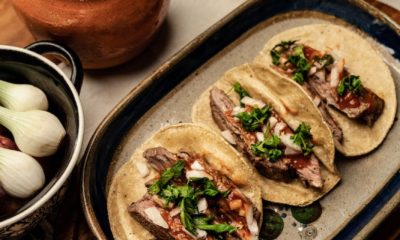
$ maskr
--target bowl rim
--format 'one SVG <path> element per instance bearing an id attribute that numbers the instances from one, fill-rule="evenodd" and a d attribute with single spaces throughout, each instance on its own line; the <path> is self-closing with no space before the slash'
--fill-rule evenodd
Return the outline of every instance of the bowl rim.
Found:
<path id="1" fill-rule="evenodd" d="M 64 170 L 60 177 L 59 177 L 51 188 L 39 199 L 30 206 L 19 213 L 8 218 L 4 220 L 0 221 L 0 229 L 11 225 L 21 220 L 30 215 L 42 206 L 56 194 L 60 189 L 66 181 L 71 174 L 76 164 L 77 164 L 83 141 L 84 123 L 83 111 L 80 99 L 78 94 L 72 82 L 58 66 L 43 56 L 39 54 L 29 50 L 22 48 L 11 46 L 4 45 L 0 45 L 0 50 L 9 50 L 24 53 L 38 59 L 45 64 L 52 68 L 62 76 L 64 80 L 72 92 L 73 98 L 77 106 L 78 128 L 77 138 L 75 142 L 74 150 L 66 168 Z"/>

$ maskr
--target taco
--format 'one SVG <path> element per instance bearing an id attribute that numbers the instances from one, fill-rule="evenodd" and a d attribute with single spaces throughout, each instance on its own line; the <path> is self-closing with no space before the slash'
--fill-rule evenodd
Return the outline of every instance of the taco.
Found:
<path id="1" fill-rule="evenodd" d="M 257 239 L 262 217 L 262 210 L 261 189 L 254 184 L 253 171 L 244 161 L 237 152 L 233 149 L 219 136 L 206 128 L 192 124 L 179 124 L 162 129 L 156 133 L 139 148 L 135 152 L 130 160 L 122 166 L 112 180 L 107 200 L 109 220 L 113 234 L 116 239 L 198 239 Z"/>
<path id="2" fill-rule="evenodd" d="M 340 179 L 334 164 L 334 146 L 331 132 L 310 99 L 291 81 L 284 79 L 278 81 L 279 75 L 259 66 L 246 64 L 228 71 L 218 81 L 202 94 L 192 109 L 192 122 L 204 124 L 218 132 L 247 159 L 247 164 L 254 167 L 258 184 L 263 189 L 263 198 L 269 201 L 291 205 L 307 205 L 320 198 L 334 187 Z"/>
<path id="3" fill-rule="evenodd" d="M 382 60 L 380 56 L 366 40 L 358 34 L 340 26 L 328 24 L 314 24 L 291 29 L 274 36 L 265 46 L 256 58 L 255 62 L 269 67 L 283 76 L 291 79 L 304 90 L 318 108 L 332 131 L 335 141 L 336 148 L 346 156 L 355 156 L 367 153 L 376 148 L 384 139 L 394 120 L 396 108 L 396 96 L 394 82 L 388 68 Z"/>

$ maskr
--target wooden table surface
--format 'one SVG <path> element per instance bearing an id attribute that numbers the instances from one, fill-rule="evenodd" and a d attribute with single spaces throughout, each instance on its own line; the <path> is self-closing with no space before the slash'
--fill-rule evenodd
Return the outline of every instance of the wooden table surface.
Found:
<path id="1" fill-rule="evenodd" d="M 67 196 L 70 196 L 61 209 L 58 216 L 54 216 L 48 221 L 51 223 L 61 221 L 57 224 L 52 224 L 59 227 L 49 227 L 48 222 L 42 224 L 41 229 L 51 228 L 51 230 L 54 234 L 54 239 L 92 239 L 94 238 L 87 226 L 81 208 L 79 198 L 78 178 L 74 177 L 72 185 L 73 187 L 69 189 Z M 0 44 L 10 45 L 14 46 L 23 47 L 33 42 L 34 39 L 22 21 L 19 19 L 11 5 L 11 0 L 0 0 L 0 29 L 2 30 L 2 34 L 0 34 Z M 400 239 L 400 208 L 398 205 L 395 210 L 383 221 L 372 236 L 372 239 Z M 380 9 L 400 24 L 400 12 L 393 8 L 387 5 L 374 0 L 365 0 Z M 74 212 L 70 210 L 74 208 Z"/>

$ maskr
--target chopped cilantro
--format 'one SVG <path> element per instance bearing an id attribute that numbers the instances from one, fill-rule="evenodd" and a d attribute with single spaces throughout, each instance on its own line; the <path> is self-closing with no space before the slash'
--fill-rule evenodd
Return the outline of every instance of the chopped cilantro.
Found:
<path id="1" fill-rule="evenodd" d="M 280 53 L 276 50 L 271 50 L 270 53 L 272 59 L 272 63 L 275 65 L 279 65 L 280 61 Z"/>
<path id="2" fill-rule="evenodd" d="M 347 76 L 339 82 L 337 89 L 338 94 L 339 96 L 343 96 L 344 95 L 346 91 L 351 91 L 357 94 L 359 94 L 362 88 L 362 84 L 359 76 L 352 75 L 348 75 L 350 76 Z"/>
<path id="3" fill-rule="evenodd" d="M 261 109 L 257 107 L 254 107 L 250 113 L 246 112 L 242 112 L 237 114 L 236 116 L 240 121 L 244 129 L 251 132 L 256 130 L 261 127 L 266 120 L 270 117 L 270 106 L 266 106 Z"/>
<path id="4" fill-rule="evenodd" d="M 295 72 L 293 76 L 293 81 L 294 79 L 297 83 L 302 84 L 304 83 L 304 77 L 302 73 L 296 72 Z"/>
<path id="5" fill-rule="evenodd" d="M 301 58 L 305 59 L 305 56 L 303 50 L 303 45 L 297 45 L 294 49 L 293 51 L 295 56 L 299 56 Z"/>
<path id="6" fill-rule="evenodd" d="M 214 197 L 218 195 L 225 197 L 226 191 L 224 192 L 219 191 L 214 183 L 214 182 L 207 178 L 191 178 L 190 180 L 191 182 L 195 182 L 196 184 L 200 184 L 199 190 L 197 192 L 198 195 L 202 195 L 212 197 Z"/>
<path id="7" fill-rule="evenodd" d="M 289 49 L 291 45 L 292 45 L 297 41 L 288 40 L 290 41 L 282 41 L 278 44 L 274 46 L 270 53 L 272 59 L 272 63 L 275 65 L 279 65 L 280 61 L 280 56 L 282 51 L 287 50 Z M 279 51 L 278 49 L 279 47 Z"/>
<path id="8" fill-rule="evenodd" d="M 180 201 L 179 205 L 180 209 L 180 218 L 182 223 L 187 230 L 193 234 L 195 234 L 195 227 L 193 221 L 193 219 L 189 211 L 191 209 L 193 210 L 191 206 L 189 205 L 192 205 L 189 198 L 184 198 Z"/>
<path id="9" fill-rule="evenodd" d="M 294 143 L 300 146 L 304 155 L 306 156 L 310 154 L 313 150 L 312 149 L 314 145 L 311 142 L 312 135 L 311 134 L 310 130 L 311 130 L 310 126 L 304 123 L 301 123 L 294 132 L 296 133 L 289 138 L 292 139 Z"/>
<path id="10" fill-rule="evenodd" d="M 304 83 L 305 76 L 306 76 L 311 67 L 311 65 L 305 57 L 303 51 L 303 47 L 302 45 L 298 45 L 295 49 L 293 55 L 289 56 L 288 61 L 290 63 L 295 66 L 295 72 L 293 76 L 293 79 L 300 84 Z"/>
<path id="11" fill-rule="evenodd" d="M 245 97 L 245 96 L 249 96 L 250 98 L 250 94 L 239 84 L 241 83 L 236 82 L 233 86 L 235 92 L 239 94 L 240 98 L 241 99 Z"/>
<path id="12" fill-rule="evenodd" d="M 184 161 L 180 160 L 170 168 L 167 168 L 162 174 L 158 180 L 149 187 L 148 191 L 152 194 L 158 194 L 164 186 L 168 184 L 169 181 L 176 177 L 178 177 L 182 175 L 182 172 L 185 166 Z"/>
<path id="13" fill-rule="evenodd" d="M 233 85 L 234 91 L 238 94 L 239 94 L 240 99 L 244 98 L 246 96 L 250 97 L 250 94 L 240 85 L 241 84 L 237 82 Z M 243 107 L 245 105 L 242 103 L 239 104 Z"/>
<path id="14" fill-rule="evenodd" d="M 252 151 L 253 151 L 255 155 L 265 158 L 269 159 L 269 161 L 274 162 L 275 162 L 283 155 L 283 151 L 279 149 L 278 150 L 278 146 L 281 142 L 280 138 L 276 135 L 272 135 L 272 136 L 256 143 L 251 145 Z"/>
<path id="15" fill-rule="evenodd" d="M 223 233 L 225 232 L 232 233 L 237 230 L 236 229 L 234 226 L 227 224 L 204 224 L 200 225 L 196 225 L 196 226 L 198 229 L 212 231 L 218 233 Z"/>

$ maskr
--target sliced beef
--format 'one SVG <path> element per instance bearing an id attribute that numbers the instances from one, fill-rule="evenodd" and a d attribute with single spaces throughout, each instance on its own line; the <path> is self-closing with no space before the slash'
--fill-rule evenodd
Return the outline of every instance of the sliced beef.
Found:
<path id="1" fill-rule="evenodd" d="M 343 138 L 343 134 L 342 130 L 337 123 L 332 117 L 330 113 L 328 112 L 327 107 L 325 102 L 321 101 L 321 99 L 316 91 L 309 83 L 305 82 L 302 86 L 303 88 L 313 100 L 315 105 L 317 106 L 321 113 L 321 114 L 331 131 L 335 140 L 338 142 L 342 142 Z"/>
<path id="2" fill-rule="evenodd" d="M 142 199 L 138 201 L 133 203 L 128 207 L 128 211 L 132 217 L 140 223 L 144 227 L 155 236 L 157 236 L 157 239 L 164 240 L 172 240 L 176 239 L 189 240 L 194 239 L 183 231 L 183 226 L 179 220 L 177 221 L 173 218 L 169 216 L 168 212 L 154 202 L 150 195 L 145 195 Z M 169 225 L 169 228 L 165 228 L 160 226 L 156 224 L 149 218 L 145 212 L 146 208 L 147 209 L 151 207 L 156 207 Z"/>
<path id="3" fill-rule="evenodd" d="M 372 93 L 370 97 L 372 98 L 370 102 L 371 106 L 370 105 L 369 110 L 364 112 L 361 116 L 361 120 L 367 123 L 367 125 L 371 127 L 379 117 L 382 113 L 385 105 L 384 100 L 380 98 L 376 95 L 371 92 L 369 93 Z"/>
<path id="4" fill-rule="evenodd" d="M 253 152 L 251 148 L 252 144 L 257 143 L 253 133 L 246 132 L 241 126 L 239 122 L 235 121 L 230 115 L 230 114 L 235 106 L 231 99 L 221 90 L 216 88 L 213 88 L 210 93 L 210 104 L 213 118 L 222 131 L 229 130 L 235 138 L 235 142 L 234 147 L 248 158 L 249 160 L 260 173 L 264 176 L 271 179 L 288 182 L 298 175 L 303 180 L 307 182 L 311 186 L 318 188 L 322 187 L 322 184 L 314 179 L 321 179 L 318 160 L 316 161 L 310 161 L 308 157 L 304 157 L 303 163 L 300 169 L 299 167 L 292 162 L 292 158 L 284 157 L 275 162 L 272 162 L 267 159 L 257 156 Z M 274 116 L 278 117 L 281 122 L 282 120 L 276 115 Z M 285 122 L 285 130 L 287 126 Z M 292 131 L 289 128 L 288 131 Z"/>
<path id="5" fill-rule="evenodd" d="M 296 168 L 298 176 L 299 176 L 301 180 L 307 184 L 308 184 L 316 188 L 321 188 L 323 185 L 323 180 L 320 173 L 320 167 L 318 159 L 316 158 L 314 154 L 312 154 L 309 159 L 304 159 L 304 157 L 302 156 L 292 159 L 291 165 L 292 164 Z"/>
<path id="6" fill-rule="evenodd" d="M 143 154 L 143 156 L 149 163 L 157 172 L 161 173 L 166 169 L 172 166 L 177 160 L 177 156 L 174 154 L 161 147 L 154 147 L 156 148 L 151 148 L 146 150 Z"/>

